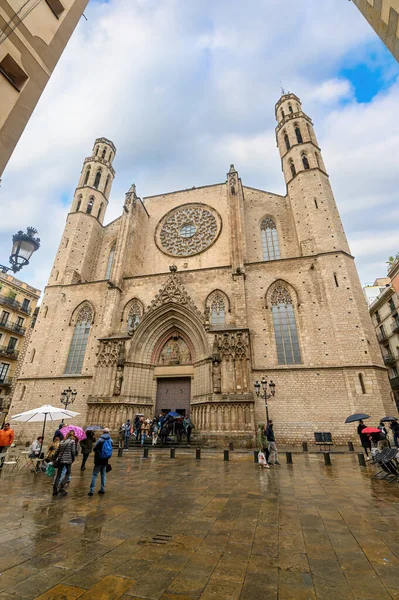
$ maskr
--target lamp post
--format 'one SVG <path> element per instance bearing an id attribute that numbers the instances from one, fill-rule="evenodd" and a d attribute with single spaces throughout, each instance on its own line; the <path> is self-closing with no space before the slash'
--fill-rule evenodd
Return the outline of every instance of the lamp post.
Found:
<path id="1" fill-rule="evenodd" d="M 21 229 L 12 237 L 13 243 L 11 254 L 9 260 L 11 267 L 0 265 L 0 272 L 5 273 L 12 270 L 15 273 L 21 270 L 25 266 L 29 264 L 29 261 L 33 253 L 39 249 L 40 245 L 40 239 L 34 236 L 37 234 L 37 230 L 32 227 L 28 227 L 25 234 Z"/>
<path id="2" fill-rule="evenodd" d="M 67 389 L 60 393 L 62 397 L 61 397 L 60 401 L 64 406 L 67 411 L 69 405 L 73 403 L 77 395 L 77 391 L 76 390 L 72 390 L 70 386 Z M 63 418 L 62 423 L 64 423 L 64 419 Z"/>
<path id="3" fill-rule="evenodd" d="M 271 379 L 268 385 L 267 381 L 267 377 L 263 376 L 260 383 L 257 379 L 254 385 L 256 396 L 261 398 L 265 400 L 266 415 L 267 423 L 269 423 L 268 400 L 276 395 L 275 389 L 276 385 Z M 260 391 L 262 387 L 262 392 Z M 269 387 L 269 392 L 267 391 Z"/>

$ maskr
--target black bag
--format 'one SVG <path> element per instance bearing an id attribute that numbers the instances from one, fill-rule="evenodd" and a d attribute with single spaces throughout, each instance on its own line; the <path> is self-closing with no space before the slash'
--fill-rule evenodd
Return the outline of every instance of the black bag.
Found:
<path id="1" fill-rule="evenodd" d="M 52 461 L 52 464 L 55 469 L 58 469 L 60 466 L 62 461 L 61 460 L 65 452 L 66 445 L 62 449 L 62 454 L 61 451 L 61 446 L 59 446 L 56 452 Z"/>
<path id="2" fill-rule="evenodd" d="M 110 473 L 108 472 L 112 471 L 112 466 L 109 464 L 107 464 L 106 467 L 106 473 Z"/>

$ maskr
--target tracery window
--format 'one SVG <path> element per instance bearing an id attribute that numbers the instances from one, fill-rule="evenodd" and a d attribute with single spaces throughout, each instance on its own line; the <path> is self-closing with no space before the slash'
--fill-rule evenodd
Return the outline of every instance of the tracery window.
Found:
<path id="1" fill-rule="evenodd" d="M 106 271 L 105 275 L 105 279 L 110 279 L 113 263 L 115 252 L 115 243 L 111 248 L 109 255 Z"/>
<path id="2" fill-rule="evenodd" d="M 135 330 L 139 324 L 141 320 L 143 313 L 143 309 L 141 304 L 139 300 L 133 299 L 131 302 L 128 314 L 127 320 L 128 330 L 131 329 Z"/>
<path id="3" fill-rule="evenodd" d="M 271 217 L 266 217 L 261 224 L 261 235 L 262 239 L 263 259 L 266 261 L 279 259 L 281 257 L 280 254 L 278 235 L 275 222 Z"/>
<path id="4" fill-rule="evenodd" d="M 278 364 L 299 364 L 302 362 L 298 338 L 295 314 L 291 296 L 288 290 L 281 285 L 277 285 L 272 292 L 271 299 L 272 313 L 278 360 Z"/>
<path id="5" fill-rule="evenodd" d="M 74 330 L 70 346 L 65 372 L 67 374 L 72 374 L 81 373 L 91 326 L 93 318 L 92 310 L 89 304 L 84 304 L 78 314 L 75 323 Z"/>
<path id="6" fill-rule="evenodd" d="M 210 321 L 212 325 L 225 325 L 225 320 L 226 308 L 225 301 L 221 293 L 216 292 L 210 299 Z"/>

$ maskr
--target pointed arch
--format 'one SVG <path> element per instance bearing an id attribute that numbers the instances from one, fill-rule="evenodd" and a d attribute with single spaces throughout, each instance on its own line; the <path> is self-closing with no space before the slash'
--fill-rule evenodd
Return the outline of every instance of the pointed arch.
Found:
<path id="1" fill-rule="evenodd" d="M 292 113 L 293 113 L 293 109 L 291 103 L 289 103 L 288 106 L 289 112 Z"/>
<path id="2" fill-rule="evenodd" d="M 110 179 L 110 175 L 108 175 L 106 179 L 105 185 L 104 188 L 104 195 L 107 191 Z"/>
<path id="3" fill-rule="evenodd" d="M 92 195 L 89 199 L 86 210 L 86 213 L 90 215 L 92 213 L 94 202 L 94 198 Z"/>
<path id="4" fill-rule="evenodd" d="M 105 159 L 106 155 L 106 148 L 104 148 L 102 154 L 102 159 Z"/>
<path id="5" fill-rule="evenodd" d="M 101 203 L 98 211 L 97 218 L 98 219 L 100 219 L 102 213 L 103 207 L 104 205 L 102 201 Z"/>
<path id="6" fill-rule="evenodd" d="M 302 159 L 302 163 L 305 170 L 311 169 L 310 168 L 310 167 L 308 159 L 306 153 L 304 153 L 301 155 Z"/>
<path id="7" fill-rule="evenodd" d="M 296 175 L 296 170 L 295 165 L 292 159 L 289 160 L 289 165 L 291 172 L 292 177 L 295 177 Z"/>
<path id="8" fill-rule="evenodd" d="M 188 355 L 184 357 L 184 358 L 180 364 L 189 364 L 195 361 L 195 349 L 190 338 L 187 333 L 183 331 L 178 327 L 173 327 L 162 336 L 161 336 L 154 348 L 151 360 L 152 364 L 159 364 L 163 362 L 161 358 L 166 345 L 172 340 L 176 338 L 176 342 L 180 337 L 182 341 L 183 339 L 183 343 L 186 347 L 185 350 Z"/>
<path id="9" fill-rule="evenodd" d="M 263 258 L 265 261 L 276 260 L 281 258 L 278 235 L 276 224 L 273 218 L 268 216 L 262 220 L 260 228 L 261 232 L 263 254 Z"/>
<path id="10" fill-rule="evenodd" d="M 290 151 L 290 143 L 288 135 L 286 131 L 284 131 L 284 139 L 287 152 L 289 149 Z"/>
<path id="11" fill-rule="evenodd" d="M 295 132 L 298 144 L 302 144 L 303 143 L 303 139 L 302 134 L 300 128 L 298 124 L 295 124 Z"/>
<path id="12" fill-rule="evenodd" d="M 79 211 L 81 207 L 82 200 L 82 196 L 83 195 L 79 194 L 77 200 L 76 211 Z"/>
<path id="13" fill-rule="evenodd" d="M 123 310 L 122 315 L 123 328 L 128 331 L 131 330 L 136 330 L 138 326 L 142 319 L 144 312 L 144 306 L 142 302 L 137 298 L 133 298 L 127 302 Z"/>
<path id="14" fill-rule="evenodd" d="M 88 301 L 84 301 L 75 309 L 72 315 L 70 324 L 74 324 L 74 328 L 68 354 L 65 370 L 65 374 L 76 374 L 81 373 L 82 369 L 91 328 L 94 318 L 94 310 L 92 306 Z"/>
<path id="15" fill-rule="evenodd" d="M 295 297 L 291 292 L 293 288 L 280 279 L 270 286 L 266 296 L 271 308 L 277 354 L 278 364 L 302 364 L 296 320 L 294 303 Z"/>
<path id="16" fill-rule="evenodd" d="M 84 181 L 84 184 L 82 185 L 87 185 L 88 183 L 88 182 L 90 175 L 91 170 L 90 165 L 87 169 Z"/>
<path id="17" fill-rule="evenodd" d="M 209 315 L 209 320 L 212 327 L 220 327 L 226 325 L 226 312 L 230 312 L 230 305 L 228 297 L 225 293 L 217 289 L 209 294 L 206 300 L 206 308 Z"/>
<path id="18" fill-rule="evenodd" d="M 97 189 L 98 189 L 99 185 L 101 179 L 102 171 L 101 169 L 98 169 L 96 173 L 96 174 L 93 186 Z"/>

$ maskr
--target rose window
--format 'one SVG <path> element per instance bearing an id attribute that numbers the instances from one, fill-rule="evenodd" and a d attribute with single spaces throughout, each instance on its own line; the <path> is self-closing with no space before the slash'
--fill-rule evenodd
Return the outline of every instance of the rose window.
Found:
<path id="1" fill-rule="evenodd" d="M 209 247 L 217 238 L 220 232 L 220 218 L 216 211 L 209 207 L 201 204 L 190 204 L 182 206 L 171 211 L 164 217 L 158 226 L 157 231 L 156 239 L 158 247 L 164 252 L 171 255 L 184 257 L 193 255 L 201 252 Z"/>

